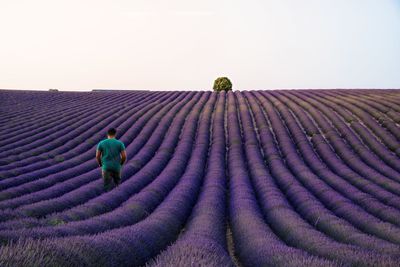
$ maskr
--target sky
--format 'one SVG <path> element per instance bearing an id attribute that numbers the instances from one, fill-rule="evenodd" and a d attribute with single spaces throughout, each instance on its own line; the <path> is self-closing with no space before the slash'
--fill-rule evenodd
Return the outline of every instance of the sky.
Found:
<path id="1" fill-rule="evenodd" d="M 400 1 L 390 0 L 205 0 L 198 1 L 186 0 L 69 0 L 65 1 L 57 0 L 0 0 L 0 89 L 42 89 L 57 88 L 61 90 L 120 89 L 163 90 L 210 90 L 216 77 L 227 76 L 232 81 L 234 90 L 324 88 L 400 88 Z"/>

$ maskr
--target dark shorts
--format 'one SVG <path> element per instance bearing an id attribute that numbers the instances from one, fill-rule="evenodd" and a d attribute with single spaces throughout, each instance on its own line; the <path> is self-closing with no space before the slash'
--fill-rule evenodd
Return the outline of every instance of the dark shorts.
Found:
<path id="1" fill-rule="evenodd" d="M 121 180 L 121 171 L 102 170 L 102 175 L 104 183 L 104 186 L 105 192 L 113 188 L 112 181 L 116 187 L 117 186 L 120 184 Z"/>

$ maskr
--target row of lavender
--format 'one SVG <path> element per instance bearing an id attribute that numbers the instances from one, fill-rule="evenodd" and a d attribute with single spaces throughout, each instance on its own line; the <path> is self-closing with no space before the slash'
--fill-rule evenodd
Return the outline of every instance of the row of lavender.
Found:
<path id="1" fill-rule="evenodd" d="M 16 134 L 9 137 L 0 150 L 0 241 L 4 244 L 0 249 L 0 263 L 7 265 L 68 266 L 76 264 L 87 266 L 135 266 L 143 264 L 185 266 L 195 262 L 200 265 L 233 266 L 232 255 L 246 266 L 294 266 L 379 265 L 396 266 L 400 252 L 399 183 L 400 179 L 399 148 L 400 96 L 396 90 L 349 90 L 303 91 L 258 91 L 227 93 L 190 92 L 128 92 L 89 94 L 87 100 L 74 96 L 81 101 L 68 101 L 54 97 L 54 116 L 46 116 L 52 105 L 35 112 L 35 119 L 23 112 L 15 112 L 18 95 L 10 93 L 15 104 L 3 105 L 6 114 L 0 118 L 4 125 L 0 131 L 14 129 Z M 102 138 L 101 134 L 108 126 L 116 126 L 127 148 L 128 159 L 122 185 L 111 192 L 103 193 L 99 173 L 93 158 L 93 146 Z M 233 230 L 234 253 L 229 256 L 225 236 L 227 223 Z M 66 109 L 71 102 L 75 105 L 71 114 Z M 49 104 L 39 97 L 35 102 Z"/>

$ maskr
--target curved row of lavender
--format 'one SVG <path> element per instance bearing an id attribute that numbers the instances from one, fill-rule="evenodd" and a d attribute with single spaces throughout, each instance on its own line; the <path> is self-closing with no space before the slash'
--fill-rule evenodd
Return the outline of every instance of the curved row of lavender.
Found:
<path id="1" fill-rule="evenodd" d="M 0 92 L 0 191 L 0 266 L 399 266 L 400 258 L 400 90 L 292 90 L 225 92 L 176 92 L 146 91 L 70 92 L 4 91 Z M 94 157 L 97 143 L 104 138 L 108 127 L 118 128 L 117 138 L 126 144 L 128 159 L 122 170 L 122 184 L 109 192 L 103 192 L 101 173 Z"/>

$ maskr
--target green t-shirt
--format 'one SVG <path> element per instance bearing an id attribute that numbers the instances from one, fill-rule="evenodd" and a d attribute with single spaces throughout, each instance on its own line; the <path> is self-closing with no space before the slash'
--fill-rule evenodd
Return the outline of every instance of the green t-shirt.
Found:
<path id="1" fill-rule="evenodd" d="M 120 154 L 125 148 L 124 143 L 114 138 L 108 138 L 99 142 L 97 146 L 97 150 L 101 151 L 101 155 L 102 169 L 104 170 L 119 171 L 121 168 L 121 158 Z"/>

